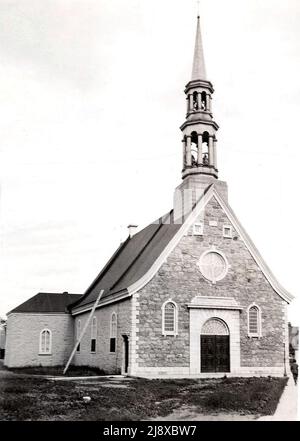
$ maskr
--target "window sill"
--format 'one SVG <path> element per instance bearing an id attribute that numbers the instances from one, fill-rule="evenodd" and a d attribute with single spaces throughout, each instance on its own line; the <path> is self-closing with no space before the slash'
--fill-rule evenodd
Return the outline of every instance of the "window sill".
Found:
<path id="1" fill-rule="evenodd" d="M 40 353 L 37 355 L 42 356 L 50 356 L 54 354 L 50 353 Z"/>

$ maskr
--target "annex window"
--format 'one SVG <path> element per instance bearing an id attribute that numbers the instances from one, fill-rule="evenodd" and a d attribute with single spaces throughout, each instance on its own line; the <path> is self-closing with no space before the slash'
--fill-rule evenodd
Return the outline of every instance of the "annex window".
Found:
<path id="1" fill-rule="evenodd" d="M 162 309 L 162 334 L 166 336 L 167 335 L 177 335 L 177 305 L 171 299 L 169 300 L 163 304 Z"/>
<path id="2" fill-rule="evenodd" d="M 251 337 L 260 337 L 261 335 L 261 313 L 260 309 L 257 305 L 253 304 L 248 308 L 248 336 Z"/>
<path id="3" fill-rule="evenodd" d="M 95 317 L 93 317 L 91 327 L 91 352 L 96 352 L 96 346 L 97 328 L 97 318 Z"/>
<path id="4" fill-rule="evenodd" d="M 110 352 L 115 352 L 116 350 L 116 346 L 117 328 L 117 314 L 113 312 L 111 316 L 110 331 Z"/>
<path id="5" fill-rule="evenodd" d="M 226 238 L 232 238 L 232 227 L 229 225 L 224 225 L 223 228 L 223 237 Z"/>
<path id="6" fill-rule="evenodd" d="M 199 222 L 193 225 L 193 235 L 195 235 L 199 236 L 203 235 L 203 223 Z"/>
<path id="7" fill-rule="evenodd" d="M 40 334 L 39 349 L 39 353 L 42 354 L 51 354 L 52 344 L 52 334 L 50 330 L 48 329 L 43 329 Z"/>

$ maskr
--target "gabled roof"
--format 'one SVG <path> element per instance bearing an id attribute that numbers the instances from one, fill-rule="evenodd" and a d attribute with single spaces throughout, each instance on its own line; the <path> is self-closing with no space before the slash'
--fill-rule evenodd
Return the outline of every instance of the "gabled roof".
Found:
<path id="1" fill-rule="evenodd" d="M 214 189 L 214 195 L 226 214 L 243 241 L 248 249 L 248 250 L 267 279 L 273 288 L 282 299 L 289 303 L 293 300 L 294 296 L 286 290 L 282 286 L 278 281 L 262 257 L 260 253 L 247 233 L 239 221 L 237 217 L 228 203 L 223 200 L 222 196 L 218 193 L 217 189 Z"/>
<path id="2" fill-rule="evenodd" d="M 84 306 L 96 301 L 98 295 L 100 290 L 105 289 L 100 302 L 118 293 L 126 293 L 128 287 L 136 282 L 147 272 L 154 262 L 161 254 L 174 235 L 176 234 L 182 225 L 180 224 L 174 224 L 172 211 L 166 215 L 151 224 L 121 244 L 112 257 L 101 271 L 82 297 L 71 306 L 71 309 Z"/>
<path id="3" fill-rule="evenodd" d="M 245 244 L 250 253 L 273 288 L 282 299 L 289 303 L 294 298 L 278 282 L 232 210 L 228 203 L 223 200 L 216 187 L 213 183 L 204 193 L 186 219 L 183 224 L 174 223 L 172 210 L 167 216 L 150 225 L 123 243 L 87 290 L 83 297 L 70 306 L 73 312 L 79 311 L 84 307 L 88 309 L 96 300 L 100 290 L 104 289 L 100 304 L 134 294 L 141 289 L 152 279 L 169 255 L 210 200 L 215 197 Z"/>
<path id="4" fill-rule="evenodd" d="M 83 295 L 77 294 L 70 294 L 66 292 L 62 293 L 44 293 L 40 292 L 12 310 L 7 314 L 16 313 L 60 313 L 69 312 L 67 308 L 71 303 Z"/>

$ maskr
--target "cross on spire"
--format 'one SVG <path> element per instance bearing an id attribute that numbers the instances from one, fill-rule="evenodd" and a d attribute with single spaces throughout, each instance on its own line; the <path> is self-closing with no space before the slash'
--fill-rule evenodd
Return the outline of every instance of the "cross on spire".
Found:
<path id="1" fill-rule="evenodd" d="M 200 0 L 197 0 L 197 17 L 200 17 Z"/>

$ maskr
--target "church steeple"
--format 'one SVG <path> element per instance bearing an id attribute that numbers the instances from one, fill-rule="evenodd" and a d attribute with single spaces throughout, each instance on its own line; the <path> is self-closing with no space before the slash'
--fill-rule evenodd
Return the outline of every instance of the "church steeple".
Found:
<path id="1" fill-rule="evenodd" d="M 202 40 L 200 22 L 200 16 L 198 16 L 197 19 L 197 25 L 196 36 L 194 54 L 193 65 L 192 76 L 191 81 L 202 79 L 202 80 L 206 80 L 206 73 L 204 55 Z"/>
<path id="2" fill-rule="evenodd" d="M 191 81 L 186 86 L 185 91 L 187 103 L 187 108 L 186 119 L 181 128 L 183 135 L 183 163 L 182 178 L 193 175 L 203 175 L 218 179 L 217 158 L 217 144 L 216 133 L 219 127 L 213 119 L 211 101 L 214 90 L 211 82 L 207 80 L 204 57 L 200 25 L 200 18 L 198 15 L 197 20 L 197 28 Z"/>

